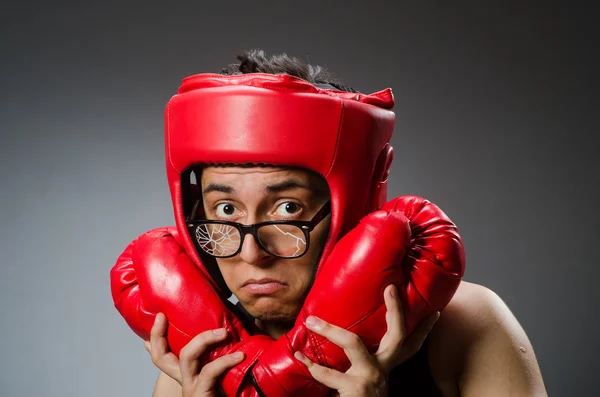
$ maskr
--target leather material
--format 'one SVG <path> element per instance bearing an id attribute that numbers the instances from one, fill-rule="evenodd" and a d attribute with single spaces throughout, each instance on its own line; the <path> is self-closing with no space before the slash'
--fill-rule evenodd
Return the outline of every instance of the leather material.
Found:
<path id="1" fill-rule="evenodd" d="M 230 76 L 202 74 L 184 79 L 179 91 L 168 103 L 165 110 L 165 141 L 167 174 L 171 191 L 176 223 L 186 252 L 214 282 L 215 288 L 223 290 L 223 286 L 211 277 L 211 272 L 204 268 L 186 228 L 181 175 L 194 164 L 263 164 L 301 167 L 317 172 L 325 178 L 330 188 L 332 205 L 331 227 L 320 263 L 325 260 L 339 239 L 352 228 L 373 208 L 384 204 L 388 186 L 380 181 L 382 175 L 375 175 L 375 169 L 382 152 L 388 152 L 395 119 L 394 113 L 390 110 L 394 104 L 392 92 L 388 89 L 368 95 L 320 89 L 301 79 L 284 74 L 278 75 L 254 73 Z"/>
<path id="2" fill-rule="evenodd" d="M 135 333 L 145 340 L 150 339 L 150 333 L 156 314 L 161 311 L 168 318 L 167 339 L 170 350 L 178 357 L 181 350 L 195 336 L 205 331 L 222 327 L 228 329 L 228 337 L 224 342 L 211 346 L 207 354 L 202 355 L 202 366 L 225 354 L 241 351 L 245 354 L 245 359 L 226 373 L 221 383 L 224 392 L 228 395 L 256 396 L 254 389 L 246 386 L 242 394 L 240 389 L 248 371 L 255 362 L 258 355 L 274 341 L 266 335 L 251 335 L 218 295 L 212 285 L 188 257 L 179 244 L 177 230 L 173 227 L 164 227 L 147 232 L 131 243 L 119 257 L 116 264 L 111 271 L 111 288 L 115 306 Z M 258 333 L 257 327 L 250 330 Z"/>
<path id="3" fill-rule="evenodd" d="M 314 362 L 344 372 L 349 368 L 350 362 L 342 349 L 306 328 L 305 321 L 310 314 L 357 334 L 371 353 L 375 352 L 386 330 L 385 315 L 386 311 L 383 295 L 384 288 L 391 283 L 395 284 L 402 302 L 405 321 L 405 334 L 409 335 L 425 317 L 444 308 L 456 291 L 464 273 L 465 261 L 464 250 L 457 228 L 439 208 L 428 201 L 418 197 L 406 196 L 387 202 L 382 209 L 366 216 L 358 226 L 341 239 L 325 263 L 308 296 L 293 329 L 277 341 L 259 357 L 253 373 L 260 388 L 267 397 L 298 395 L 325 396 L 328 390 L 322 385 L 315 382 L 305 366 L 293 357 L 294 351 L 300 351 Z"/>
<path id="4" fill-rule="evenodd" d="M 449 272 L 443 277 L 436 274 L 437 258 L 434 248 L 454 249 L 453 243 L 428 245 L 416 238 L 415 232 L 422 237 L 460 238 L 441 229 L 455 230 L 452 223 L 434 222 L 428 227 L 437 230 L 431 237 L 412 224 L 411 216 L 426 222 L 420 211 L 432 204 L 416 198 L 409 210 L 396 200 L 367 219 L 379 220 L 384 213 L 389 221 L 376 238 L 370 221 L 364 221 L 357 229 L 368 229 L 366 242 L 362 242 L 354 229 L 365 215 L 383 206 L 387 195 L 387 178 L 394 153 L 390 143 L 395 117 L 392 111 L 394 100 L 390 89 L 367 95 L 319 88 L 292 76 L 255 73 L 231 76 L 204 74 L 188 77 L 165 107 L 165 141 L 167 176 L 171 192 L 177 229 L 159 229 L 153 237 L 132 243 L 119 259 L 111 274 L 115 304 L 132 329 L 143 338 L 147 337 L 156 313 L 164 312 L 169 320 L 167 336 L 170 347 L 176 354 L 192 337 L 207 329 L 227 326 L 234 337 L 226 347 L 212 351 L 207 361 L 238 348 L 249 350 L 240 371 L 228 371 L 222 383 L 227 395 L 255 395 L 254 389 L 245 375 L 260 355 L 260 360 L 253 370 L 256 380 L 268 397 L 291 394 L 326 394 L 301 363 L 293 358 L 293 349 L 302 351 L 313 360 L 343 370 L 349 364 L 342 350 L 305 329 L 304 320 L 311 313 L 358 333 L 372 351 L 385 333 L 385 308 L 382 294 L 386 285 L 397 281 L 404 305 L 414 311 L 412 327 L 418 318 L 439 309 L 427 306 L 428 302 L 440 303 L 453 294 L 451 284 L 460 282 L 462 271 Z M 325 178 L 330 188 L 332 207 L 330 232 L 318 265 L 314 285 L 294 329 L 275 343 L 263 336 L 252 336 L 227 307 L 226 298 L 230 293 L 198 255 L 186 227 L 186 196 L 197 187 L 184 185 L 182 177 L 194 166 L 211 164 L 261 164 L 302 167 L 317 172 Z M 400 260 L 407 243 L 405 236 L 411 236 L 409 255 L 421 254 L 423 259 L 405 263 Z M 462 267 L 455 264 L 449 267 L 465 269 L 463 254 L 448 255 L 449 262 L 462 257 Z M 410 220 L 410 235 L 399 231 L 407 226 L 402 214 Z M 345 234 L 351 242 L 334 249 Z M 437 294 L 435 288 L 446 288 L 439 299 L 428 294 Z M 397 258 L 383 264 L 376 260 L 386 256 Z M 413 273 L 422 274 L 422 280 L 414 281 Z M 424 300 L 415 296 L 423 292 Z M 432 259 L 436 265 L 425 264 Z"/>

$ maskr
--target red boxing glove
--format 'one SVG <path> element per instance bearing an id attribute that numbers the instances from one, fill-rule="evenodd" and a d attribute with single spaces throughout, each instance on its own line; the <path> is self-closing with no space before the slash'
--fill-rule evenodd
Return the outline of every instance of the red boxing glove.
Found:
<path id="1" fill-rule="evenodd" d="M 242 323 L 227 306 L 204 275 L 186 254 L 179 244 L 177 230 L 173 226 L 149 231 L 130 244 L 120 256 L 111 271 L 111 286 L 113 299 L 116 307 L 133 331 L 145 340 L 149 339 L 151 330 L 156 314 L 161 311 L 168 318 L 167 339 L 171 351 L 178 356 L 181 349 L 195 336 L 205 331 L 223 327 L 228 331 L 227 341 L 210 346 L 211 350 L 202 355 L 201 366 L 223 355 L 241 350 L 245 355 L 244 361 L 227 371 L 221 382 L 222 388 L 227 395 L 256 396 L 255 391 L 250 383 L 242 383 L 248 371 L 258 355 L 273 342 L 273 338 L 263 335 L 251 336 Z"/>
<path id="2" fill-rule="evenodd" d="M 396 284 L 403 307 L 406 335 L 410 334 L 422 319 L 446 306 L 458 287 L 464 272 L 465 259 L 462 243 L 456 227 L 440 209 L 428 201 L 418 197 L 409 196 L 394 199 L 361 220 L 360 224 L 341 239 L 320 269 L 293 329 L 278 340 L 258 358 L 253 374 L 263 394 L 269 397 L 296 395 L 325 396 L 329 389 L 314 380 L 306 367 L 292 356 L 295 351 L 299 351 L 316 363 L 344 372 L 351 366 L 344 351 L 333 343 L 306 328 L 305 319 L 311 314 L 357 334 L 371 353 L 375 352 L 387 328 L 385 318 L 386 309 L 383 297 L 384 288 L 391 283 Z"/>

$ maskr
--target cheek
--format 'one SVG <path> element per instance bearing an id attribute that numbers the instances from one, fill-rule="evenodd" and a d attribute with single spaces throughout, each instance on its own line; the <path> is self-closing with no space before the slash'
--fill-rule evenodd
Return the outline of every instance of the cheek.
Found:
<path id="1" fill-rule="evenodd" d="M 230 289 L 237 285 L 236 281 L 236 274 L 239 273 L 234 271 L 234 267 L 232 264 L 228 263 L 226 259 L 220 259 L 216 258 L 217 264 L 220 271 L 226 284 Z"/>
<path id="2" fill-rule="evenodd" d="M 316 266 L 320 256 L 326 243 L 329 232 L 329 221 L 326 223 L 322 224 L 317 227 L 311 234 L 310 246 L 309 250 L 306 255 L 311 257 L 312 263 Z"/>
<path id="3" fill-rule="evenodd" d="M 318 251 L 316 254 L 310 251 L 302 257 L 285 264 L 286 268 L 286 278 L 292 289 L 295 299 L 299 299 L 305 295 L 308 291 L 307 290 L 311 281 L 314 270 L 316 266 L 316 260 L 318 256 Z"/>
<path id="4" fill-rule="evenodd" d="M 291 267 L 295 269 L 295 273 L 294 277 L 299 289 L 307 293 L 306 289 L 307 289 L 312 279 L 314 271 L 319 264 L 321 254 L 328 236 L 329 229 L 329 225 L 327 224 L 319 229 L 316 229 L 311 235 L 311 241 L 309 251 L 302 257 L 297 259 L 295 264 L 290 263 Z"/>
<path id="5" fill-rule="evenodd" d="M 327 237 L 328 227 L 325 227 L 320 230 L 316 229 L 311 235 L 310 246 L 308 252 L 303 256 L 297 259 L 290 260 L 288 264 L 290 270 L 293 274 L 287 279 L 294 280 L 295 285 L 300 289 L 306 289 L 309 285 L 316 267 L 318 266 L 318 262 Z"/>

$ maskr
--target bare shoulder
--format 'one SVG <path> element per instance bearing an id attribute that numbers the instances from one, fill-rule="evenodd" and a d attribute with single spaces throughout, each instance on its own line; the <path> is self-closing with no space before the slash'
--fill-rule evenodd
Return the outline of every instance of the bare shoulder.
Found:
<path id="1" fill-rule="evenodd" d="M 500 396 L 545 396 L 546 394 L 540 370 L 531 344 L 524 330 L 502 299 L 490 289 L 477 284 L 462 282 L 453 298 L 442 314 L 430 335 L 429 361 L 434 379 L 445 396 L 469 396 L 473 395 Z"/>
<path id="2" fill-rule="evenodd" d="M 510 323 L 516 320 L 506 305 L 497 294 L 488 288 L 480 285 L 463 281 L 460 285 L 451 301 L 444 310 L 442 315 L 439 320 L 437 328 L 443 328 L 447 336 L 451 335 L 456 338 L 469 340 L 472 336 L 489 328 L 498 326 L 498 320 L 503 320 L 504 325 L 516 325 L 514 324 L 506 324 L 507 320 Z"/>

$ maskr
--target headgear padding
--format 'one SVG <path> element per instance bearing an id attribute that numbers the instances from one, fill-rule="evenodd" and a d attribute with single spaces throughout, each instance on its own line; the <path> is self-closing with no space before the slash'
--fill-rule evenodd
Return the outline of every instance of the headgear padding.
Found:
<path id="1" fill-rule="evenodd" d="M 165 112 L 165 138 L 167 171 L 177 227 L 188 255 L 198 264 L 202 263 L 186 228 L 182 184 L 182 177 L 193 165 L 210 164 L 257 164 L 301 167 L 316 172 L 324 177 L 330 188 L 332 213 L 329 236 L 321 257 L 321 262 L 326 259 L 336 242 L 360 221 L 364 215 L 382 205 L 386 199 L 388 174 L 393 152 L 390 142 L 395 119 L 392 109 L 394 104 L 391 88 L 368 95 L 318 88 L 304 80 L 285 74 L 278 75 L 254 73 L 230 76 L 202 74 L 185 78 L 178 92 L 168 103 Z M 215 274 L 199 266 L 210 278 Z"/>

